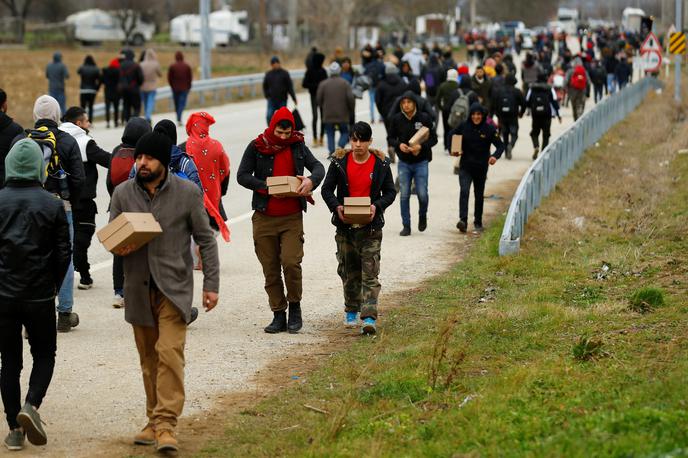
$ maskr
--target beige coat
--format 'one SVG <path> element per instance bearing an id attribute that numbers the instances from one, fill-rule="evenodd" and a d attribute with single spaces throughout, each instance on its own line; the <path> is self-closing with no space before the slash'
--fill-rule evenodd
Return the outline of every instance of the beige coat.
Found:
<path id="1" fill-rule="evenodd" d="M 141 86 L 141 91 L 151 91 L 156 90 L 158 78 L 162 76 L 161 68 L 153 49 L 147 49 L 144 55 L 144 59 L 140 66 L 142 70 L 144 78 L 144 82 Z"/>

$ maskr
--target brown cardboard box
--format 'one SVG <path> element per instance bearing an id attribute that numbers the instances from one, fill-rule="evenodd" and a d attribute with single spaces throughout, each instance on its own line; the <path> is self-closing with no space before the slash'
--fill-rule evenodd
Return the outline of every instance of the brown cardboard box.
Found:
<path id="1" fill-rule="evenodd" d="M 462 152 L 462 135 L 452 135 L 451 144 L 450 154 L 453 156 L 460 156 Z"/>
<path id="2" fill-rule="evenodd" d="M 267 178 L 268 191 L 269 195 L 277 195 L 287 197 L 298 197 L 297 189 L 301 185 L 301 181 L 299 178 L 291 176 L 275 176 Z"/>
<path id="3" fill-rule="evenodd" d="M 138 213 L 124 212 L 119 215 L 106 226 L 99 230 L 97 234 L 99 240 L 107 250 L 112 252 L 129 245 L 133 245 L 138 249 L 162 233 L 162 229 L 151 213 Z"/>
<path id="4" fill-rule="evenodd" d="M 415 133 L 409 141 L 409 146 L 415 146 L 419 144 L 422 144 L 429 139 L 430 132 L 427 127 L 423 126 Z"/>
<path id="5" fill-rule="evenodd" d="M 368 224 L 370 221 L 371 209 L 370 211 L 371 201 L 370 197 L 344 197 L 344 215 L 352 224 Z"/>

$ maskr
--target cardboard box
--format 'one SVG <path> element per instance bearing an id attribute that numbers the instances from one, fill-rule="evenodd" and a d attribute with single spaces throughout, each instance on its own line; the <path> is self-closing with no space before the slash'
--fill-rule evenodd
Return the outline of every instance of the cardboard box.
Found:
<path id="1" fill-rule="evenodd" d="M 162 229 L 151 213 L 140 213 L 124 212 L 119 215 L 106 226 L 99 230 L 97 234 L 99 240 L 107 250 L 112 252 L 129 245 L 134 245 L 138 249 L 162 233 Z"/>
<path id="2" fill-rule="evenodd" d="M 352 224 L 367 224 L 370 222 L 371 208 L 370 210 L 371 202 L 370 197 L 344 197 L 344 215 Z"/>
<path id="3" fill-rule="evenodd" d="M 427 127 L 423 126 L 415 133 L 409 141 L 409 146 L 414 146 L 422 144 L 428 140 L 430 135 L 430 131 Z"/>
<path id="4" fill-rule="evenodd" d="M 460 156 L 462 152 L 462 136 L 460 135 L 452 135 L 451 144 L 450 154 L 453 156 Z"/>
<path id="5" fill-rule="evenodd" d="M 299 196 L 297 190 L 301 184 L 301 180 L 299 178 L 291 176 L 275 176 L 267 178 L 268 191 L 269 195 L 277 195 L 287 197 L 295 197 Z"/>

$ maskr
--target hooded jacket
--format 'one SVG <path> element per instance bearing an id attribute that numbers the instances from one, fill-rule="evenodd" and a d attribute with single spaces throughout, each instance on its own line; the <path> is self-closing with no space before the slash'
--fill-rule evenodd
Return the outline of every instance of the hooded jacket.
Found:
<path id="1" fill-rule="evenodd" d="M 432 53 L 429 58 L 429 62 L 421 71 L 421 79 L 425 82 L 426 88 L 426 93 L 428 97 L 436 97 L 439 86 L 446 80 L 446 72 L 444 68 L 440 63 L 436 54 Z"/>
<path id="2" fill-rule="evenodd" d="M 410 119 L 400 110 L 390 118 L 388 129 L 388 145 L 393 147 L 400 160 L 409 163 L 415 163 L 432 160 L 432 148 L 437 142 L 437 136 L 434 127 L 434 122 L 430 115 L 420 109 L 420 101 L 417 95 L 411 91 L 406 91 L 399 99 L 399 103 L 404 99 L 410 99 L 414 101 L 416 105 L 416 111 Z M 428 140 L 421 145 L 421 150 L 419 154 L 415 156 L 410 153 L 405 153 L 400 150 L 400 145 L 403 143 L 408 144 L 408 142 L 419 129 L 424 126 L 430 130 L 430 136 Z"/>
<path id="3" fill-rule="evenodd" d="M 296 103 L 296 96 L 294 91 L 292 79 L 291 78 L 289 72 L 282 68 L 272 69 L 266 72 L 263 81 L 263 89 L 264 97 L 269 100 L 275 102 L 286 102 L 289 95 Z"/>
<path id="4" fill-rule="evenodd" d="M 5 113 L 0 111 L 0 188 L 4 187 L 5 171 L 5 158 L 10 149 L 13 139 L 23 133 L 23 128 Z"/>
<path id="5" fill-rule="evenodd" d="M 344 198 L 349 196 L 347 168 L 348 156 L 353 152 L 339 149 L 333 154 L 322 188 L 322 197 L 332 214 L 332 224 L 339 229 L 347 229 L 351 227 L 340 220 L 337 213 L 337 207 L 343 204 Z M 393 203 L 396 197 L 396 191 L 389 161 L 380 150 L 369 150 L 375 157 L 371 187 L 371 204 L 376 206 L 376 212 L 372 222 L 366 226 L 372 229 L 382 229 L 385 223 L 384 216 L 384 210 Z"/>
<path id="6" fill-rule="evenodd" d="M 422 53 L 421 49 L 414 47 L 403 56 L 402 60 L 408 62 L 413 74 L 417 76 L 420 75 L 422 67 L 425 63 L 425 60 Z"/>
<path id="7" fill-rule="evenodd" d="M 129 148 L 134 149 L 138 141 L 143 135 L 152 131 L 150 124 L 148 121 L 140 117 L 134 117 L 129 120 L 124 129 L 121 139 L 122 143 L 114 148 L 109 160 L 122 148 Z M 106 179 L 106 186 L 110 195 L 112 195 L 115 189 L 111 179 L 110 169 L 108 166 L 108 171 Z"/>
<path id="8" fill-rule="evenodd" d="M 355 102 L 353 92 L 351 86 L 345 79 L 338 75 L 334 74 L 319 84 L 316 95 L 317 104 L 322 110 L 322 119 L 324 123 L 332 124 L 341 123 L 349 123 L 350 118 L 355 109 Z"/>
<path id="9" fill-rule="evenodd" d="M 495 126 L 491 125 L 486 122 L 487 118 L 487 110 L 478 103 L 473 103 L 470 108 L 470 114 L 467 120 L 455 128 L 449 135 L 462 135 L 462 153 L 460 161 L 460 168 L 483 168 L 487 171 L 490 155 L 498 159 L 503 155 L 504 145 Z M 481 112 L 483 116 L 481 123 L 476 126 L 471 119 L 471 115 L 477 112 Z M 494 153 L 490 154 L 490 149 L 493 144 L 496 149 Z"/>
<path id="10" fill-rule="evenodd" d="M 101 84 L 102 77 L 100 69 L 96 66 L 95 62 L 91 56 L 87 56 L 83 65 L 78 68 L 77 73 L 81 77 L 80 86 L 80 94 L 96 94 Z"/>
<path id="11" fill-rule="evenodd" d="M 319 85 L 328 78 L 327 71 L 322 66 L 325 59 L 325 55 L 321 53 L 313 53 L 311 65 L 307 69 L 302 82 L 302 87 L 308 90 L 312 98 L 316 96 Z"/>
<path id="12" fill-rule="evenodd" d="M 255 145 L 256 140 L 252 140 L 248 145 L 242 157 L 237 173 L 237 182 L 242 186 L 253 191 L 252 204 L 252 209 L 261 212 L 265 212 L 270 197 L 267 193 L 267 177 L 273 176 L 273 166 L 276 155 L 261 153 Z M 313 191 L 317 188 L 325 176 L 325 169 L 321 162 L 316 158 L 302 140 L 291 145 L 291 151 L 296 175 L 304 176 L 304 170 L 308 169 L 311 173 L 309 177 L 313 183 Z M 290 112 L 286 115 L 289 110 L 283 107 L 282 111 L 278 110 L 271 120 L 268 130 L 273 131 L 279 121 L 288 120 L 294 125 L 294 119 Z M 307 200 L 300 196 L 302 210 L 306 211 Z M 280 113 L 286 113 L 282 117 Z"/>
<path id="13" fill-rule="evenodd" d="M 499 118 L 511 120 L 523 115 L 526 109 L 525 98 L 522 91 L 515 86 L 517 81 L 515 75 L 510 74 L 505 77 L 506 84 L 499 89 L 493 96 L 491 103 L 492 110 Z M 510 100 L 515 105 L 510 107 L 506 105 L 506 100 Z"/>
<path id="14" fill-rule="evenodd" d="M 97 165 L 109 170 L 110 161 L 111 157 L 110 153 L 100 148 L 84 129 L 72 123 L 63 123 L 58 127 L 61 131 L 69 133 L 77 142 L 83 163 L 85 175 L 85 179 L 82 191 L 80 197 L 80 201 L 96 199 L 96 193 L 98 177 Z"/>
<path id="15" fill-rule="evenodd" d="M 139 93 L 141 85 L 143 84 L 144 76 L 140 65 L 134 61 L 134 54 L 132 50 L 127 49 L 122 52 L 124 57 L 120 63 L 120 68 L 118 86 L 118 92 L 125 94 L 135 94 Z"/>
<path id="16" fill-rule="evenodd" d="M 152 49 L 146 49 L 143 62 L 140 65 L 143 75 L 143 83 L 141 86 L 141 91 L 156 91 L 158 78 L 162 76 L 161 69 L 154 50 Z"/>
<path id="17" fill-rule="evenodd" d="M 47 65 L 46 70 L 46 78 L 48 79 L 49 87 L 48 85 L 49 92 L 64 92 L 65 88 L 65 79 L 69 79 L 69 73 L 67 68 L 62 61 L 62 56 L 60 52 L 55 52 L 53 56 L 53 62 Z"/>
<path id="18" fill-rule="evenodd" d="M 375 94 L 375 103 L 379 113 L 382 115 L 385 122 L 395 100 L 407 90 L 407 85 L 398 74 L 386 74 L 384 78 L 380 81 Z"/>
<path id="19" fill-rule="evenodd" d="M 104 86 L 104 94 L 107 100 L 117 99 L 119 97 L 118 92 L 118 86 L 120 67 L 120 63 L 118 59 L 112 59 L 108 66 L 103 68 L 101 73 L 102 77 L 102 82 Z"/>
<path id="20" fill-rule="evenodd" d="M 40 302 L 53 300 L 60 288 L 70 262 L 71 254 L 71 243 L 65 211 L 61 202 L 42 188 L 41 182 L 44 178 L 44 166 L 41 150 L 33 140 L 23 139 L 16 142 L 5 159 L 7 178 L 6 187 L 0 190 L 0 279 L 0 301 L 16 303 L 27 302 Z"/>
<path id="21" fill-rule="evenodd" d="M 181 51 L 177 51 L 175 54 L 175 63 L 169 67 L 167 77 L 169 85 L 174 92 L 181 92 L 190 91 L 192 84 L 192 69 L 184 60 L 183 55 Z"/>

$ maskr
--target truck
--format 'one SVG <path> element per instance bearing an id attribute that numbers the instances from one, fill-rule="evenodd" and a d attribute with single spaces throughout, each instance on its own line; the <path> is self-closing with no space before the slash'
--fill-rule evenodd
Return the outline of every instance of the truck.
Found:
<path id="1" fill-rule="evenodd" d="M 557 13 L 557 18 L 558 24 L 561 28 L 561 31 L 569 35 L 573 35 L 577 34 L 578 25 L 579 19 L 579 13 L 577 9 L 571 8 L 559 7 Z"/>
<path id="2" fill-rule="evenodd" d="M 246 43 L 249 39 L 248 15 L 247 11 L 231 11 L 227 7 L 209 14 L 209 23 L 211 30 L 212 40 L 213 46 L 230 46 L 239 43 Z M 193 14 L 185 14 L 173 18 L 170 22 L 170 37 L 171 41 L 185 45 L 196 45 L 200 43 L 201 39 L 201 19 L 199 15 Z"/>
<path id="3" fill-rule="evenodd" d="M 634 8 L 628 7 L 623 10 L 622 15 L 622 28 L 624 32 L 628 32 L 637 33 L 641 32 L 641 27 L 642 21 L 646 16 L 644 11 L 639 8 Z"/>
<path id="4" fill-rule="evenodd" d="M 137 12 L 121 10 L 125 13 L 120 15 L 117 11 L 107 11 L 99 9 L 89 9 L 68 16 L 65 21 L 73 30 L 73 37 L 85 45 L 97 44 L 107 41 L 117 41 L 122 42 L 127 41 L 120 17 L 125 17 L 128 22 L 127 29 L 131 29 L 129 36 L 128 44 L 139 46 L 152 39 L 155 29 L 155 25 L 144 21 Z"/>

